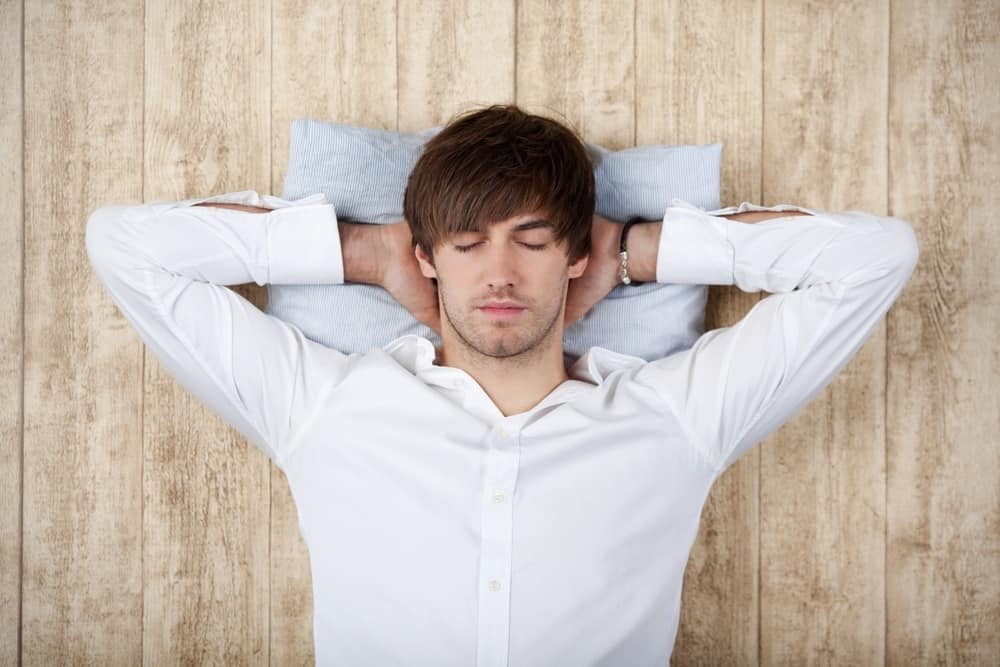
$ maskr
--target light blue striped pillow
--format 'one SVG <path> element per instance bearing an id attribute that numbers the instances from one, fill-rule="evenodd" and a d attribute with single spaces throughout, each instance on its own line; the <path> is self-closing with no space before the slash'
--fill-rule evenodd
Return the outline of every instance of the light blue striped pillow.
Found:
<path id="1" fill-rule="evenodd" d="M 444 126 L 438 126 L 412 134 L 309 119 L 298 119 L 292 122 L 288 169 L 281 198 L 295 199 L 323 191 L 340 219 L 377 224 L 395 223 L 403 218 L 403 196 L 408 178 L 425 142 Z M 709 210 L 720 208 L 719 185 L 722 145 L 643 145 L 614 152 L 587 142 L 587 148 L 595 164 L 596 212 L 620 223 L 636 215 L 648 220 L 661 220 L 671 199 L 676 197 Z M 691 346 L 704 329 L 704 311 L 707 298 L 707 286 L 649 283 L 636 286 L 620 285 L 564 332 L 564 354 L 567 364 L 595 345 L 650 361 Z M 440 346 L 440 336 L 417 320 L 384 289 L 374 285 L 348 283 L 341 285 L 269 285 L 266 312 L 298 326 L 307 337 L 346 353 L 367 351 L 407 334 L 417 334 Z"/>

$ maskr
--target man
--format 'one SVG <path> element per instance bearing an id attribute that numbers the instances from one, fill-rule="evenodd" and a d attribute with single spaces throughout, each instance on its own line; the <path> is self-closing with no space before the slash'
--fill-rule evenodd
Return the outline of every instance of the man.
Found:
<path id="1" fill-rule="evenodd" d="M 676 201 L 659 221 L 628 228 L 594 217 L 593 171 L 578 136 L 555 121 L 500 104 L 457 117 L 428 142 L 407 183 L 403 222 L 382 227 L 341 222 L 322 197 L 289 202 L 245 192 L 201 199 L 98 208 L 87 222 L 87 246 L 94 270 L 143 340 L 178 381 L 265 452 L 288 477 L 312 566 L 316 663 L 344 665 L 665 665 L 676 637 L 683 573 L 705 499 L 715 478 L 820 392 L 857 351 L 898 296 L 917 263 L 918 249 L 911 226 L 901 220 L 857 212 L 831 213 L 784 205 L 707 211 Z M 734 326 L 705 332 L 690 349 L 650 362 L 595 346 L 566 369 L 561 347 L 563 329 L 624 280 L 736 285 L 746 291 L 773 291 Z M 345 354 L 306 339 L 298 328 L 265 314 L 225 285 L 255 283 L 377 283 L 441 335 L 442 349 L 409 335 L 366 353 Z M 623 232 L 628 262 L 617 255 Z"/>

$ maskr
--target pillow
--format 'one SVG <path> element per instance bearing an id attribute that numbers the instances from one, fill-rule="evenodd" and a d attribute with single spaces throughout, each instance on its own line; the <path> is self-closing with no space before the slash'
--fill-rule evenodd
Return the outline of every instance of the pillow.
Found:
<path id="1" fill-rule="evenodd" d="M 441 130 L 443 126 L 407 133 L 299 118 L 292 122 L 288 169 L 281 198 L 291 200 L 322 191 L 333 205 L 338 219 L 375 224 L 390 224 L 402 220 L 403 196 L 409 175 L 427 140 Z M 719 184 L 722 144 L 688 145 L 646 145 L 615 151 L 586 142 L 586 149 L 595 163 L 596 213 L 620 223 L 636 215 L 648 220 L 662 220 L 671 199 L 678 198 L 711 211 L 720 207 Z M 587 313 L 564 331 L 564 355 L 567 366 L 594 345 L 650 361 L 690 347 L 703 332 L 708 286 L 648 282 L 641 285 L 618 285 Z M 346 353 L 365 352 L 409 333 L 425 337 L 438 347 L 442 344 L 437 332 L 417 320 L 384 289 L 375 285 L 347 283 L 338 285 L 269 285 L 266 312 L 299 327 L 306 337 Z"/>

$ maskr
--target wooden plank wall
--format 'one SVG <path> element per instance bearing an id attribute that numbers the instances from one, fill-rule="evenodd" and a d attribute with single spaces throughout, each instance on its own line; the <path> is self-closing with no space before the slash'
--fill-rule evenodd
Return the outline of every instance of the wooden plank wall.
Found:
<path id="1" fill-rule="evenodd" d="M 0 0 L 0 225 L 1 317 L 0 322 L 0 664 L 308 664 L 313 661 L 310 565 L 285 477 L 235 432 L 186 394 L 143 347 L 90 271 L 83 243 L 86 215 L 100 205 L 251 189 L 281 194 L 291 119 L 306 116 L 408 132 L 438 124 L 469 106 L 507 101 L 569 121 L 589 140 L 615 149 L 639 144 L 724 142 L 723 202 L 796 203 L 826 209 L 859 209 L 908 219 L 921 239 L 921 261 L 903 296 L 858 355 L 815 401 L 728 471 L 712 490 L 685 578 L 682 620 L 672 664 L 1000 664 L 1000 274 L 1000 228 L 993 219 L 1000 198 L 1000 6 L 992 0 L 908 0 L 801 2 L 795 0 L 461 1 L 378 0 L 332 3 L 303 0 L 75 0 Z M 708 326 L 730 325 L 764 295 L 711 288 Z M 249 285 L 236 289 L 263 308 L 265 289 Z"/>

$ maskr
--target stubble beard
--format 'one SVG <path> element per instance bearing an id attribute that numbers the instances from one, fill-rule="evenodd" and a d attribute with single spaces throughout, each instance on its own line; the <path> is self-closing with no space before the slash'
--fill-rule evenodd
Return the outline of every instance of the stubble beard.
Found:
<path id="1" fill-rule="evenodd" d="M 520 319 L 512 322 L 491 322 L 472 307 L 466 312 L 461 307 L 457 308 L 447 299 L 439 276 L 438 289 L 443 325 L 451 329 L 462 348 L 465 356 L 472 360 L 509 364 L 513 362 L 520 366 L 530 365 L 543 354 L 547 342 L 552 336 L 565 304 L 566 279 L 559 291 L 561 295 L 559 303 L 552 306 L 551 310 L 534 317 L 535 310 L 527 309 Z M 559 343 L 561 348 L 562 339 L 560 334 Z"/>

